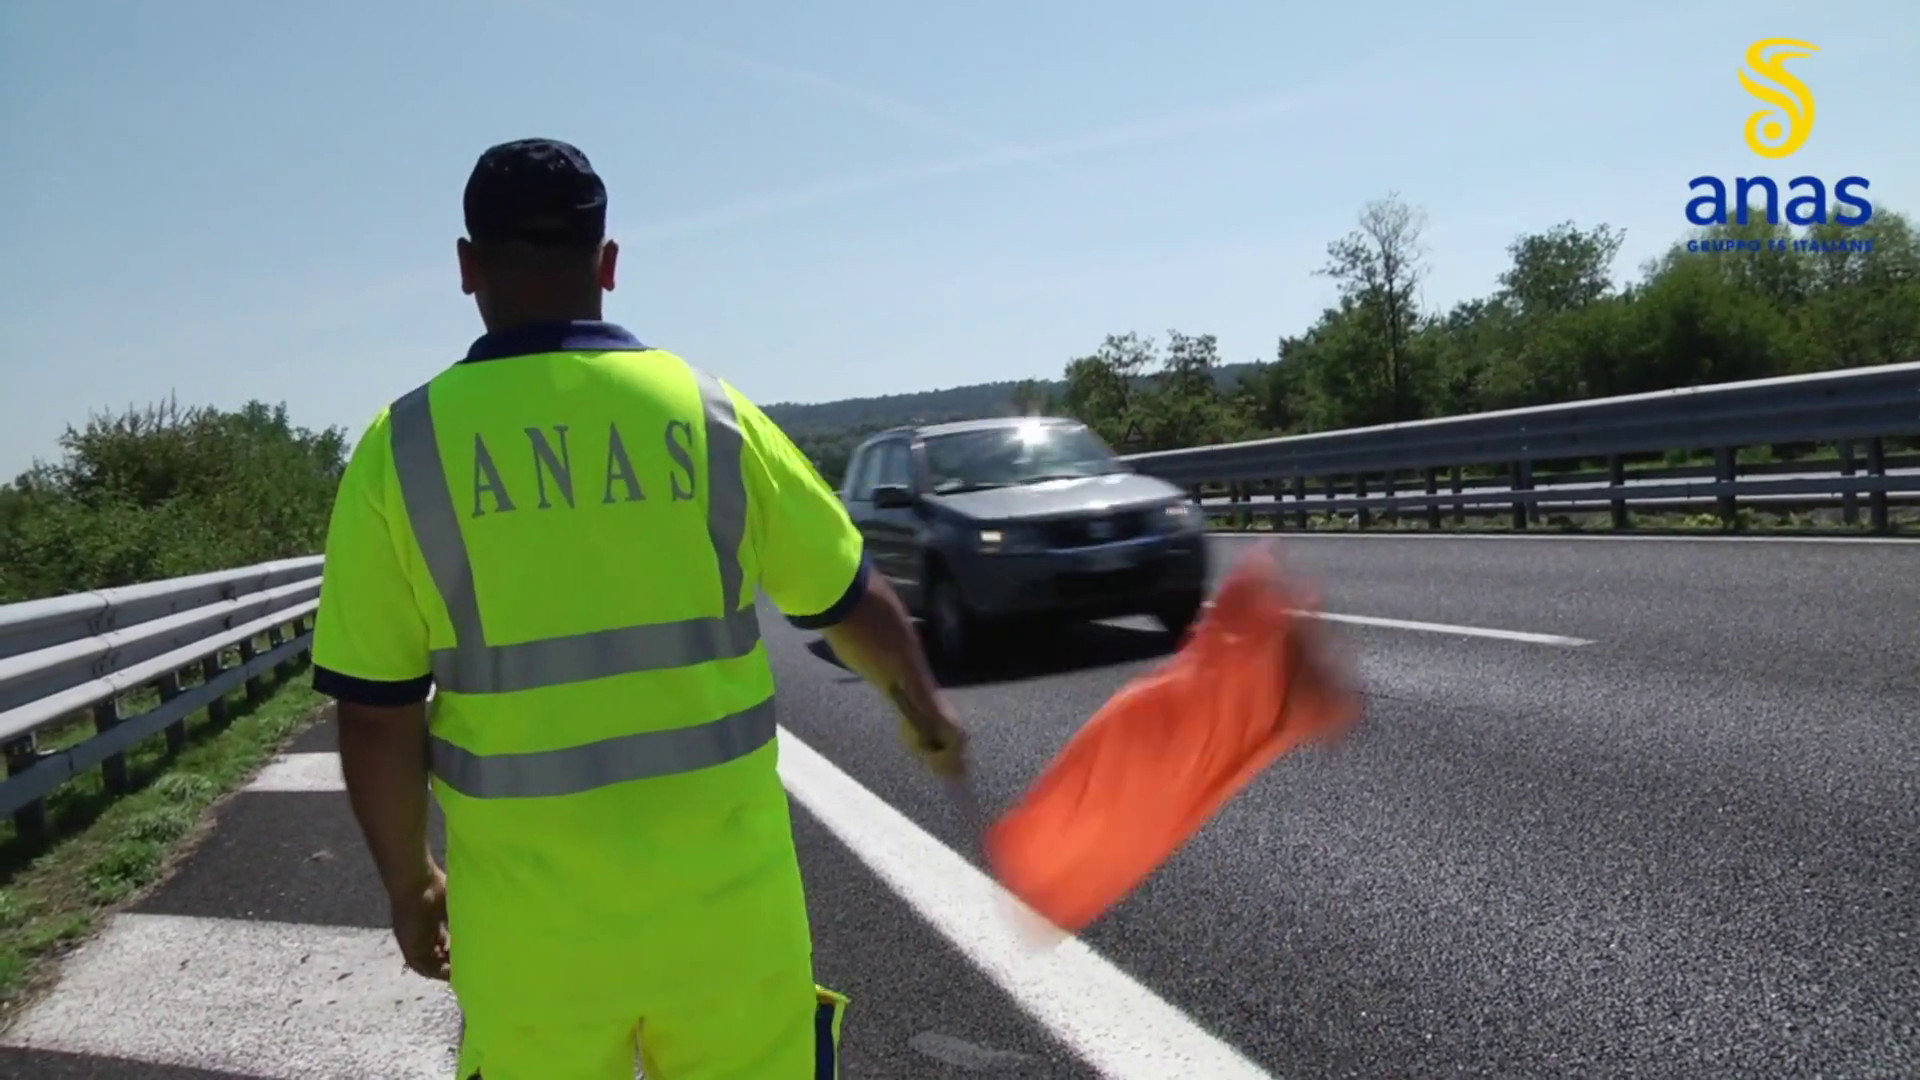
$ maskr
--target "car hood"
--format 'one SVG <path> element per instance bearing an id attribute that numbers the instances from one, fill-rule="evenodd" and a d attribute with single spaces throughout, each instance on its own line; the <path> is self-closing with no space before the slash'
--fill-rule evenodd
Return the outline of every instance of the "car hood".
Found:
<path id="1" fill-rule="evenodd" d="M 1160 504 L 1184 495 L 1180 488 L 1156 478 L 1133 473 L 1116 473 L 1090 477 L 1048 481 L 1011 487 L 929 496 L 930 503 L 980 521 L 1012 521 L 1089 514 L 1104 510 L 1118 510 Z"/>

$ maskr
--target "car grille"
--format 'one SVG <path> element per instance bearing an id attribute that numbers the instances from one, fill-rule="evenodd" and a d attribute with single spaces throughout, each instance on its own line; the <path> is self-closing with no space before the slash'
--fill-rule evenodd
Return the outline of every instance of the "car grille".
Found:
<path id="1" fill-rule="evenodd" d="M 1042 525 L 1041 529 L 1046 545 L 1051 548 L 1072 548 L 1135 539 L 1147 533 L 1152 519 L 1149 511 L 1128 511 L 1119 513 L 1049 522 Z M 1111 526 L 1111 535 L 1096 535 L 1096 523 Z"/>
<path id="2" fill-rule="evenodd" d="M 1081 572 L 1061 573 L 1055 580 L 1055 587 L 1062 599 L 1072 602 L 1117 598 L 1145 592 L 1155 587 L 1164 578 L 1164 567 L 1157 565 L 1146 565 L 1114 571 L 1093 573 Z"/>

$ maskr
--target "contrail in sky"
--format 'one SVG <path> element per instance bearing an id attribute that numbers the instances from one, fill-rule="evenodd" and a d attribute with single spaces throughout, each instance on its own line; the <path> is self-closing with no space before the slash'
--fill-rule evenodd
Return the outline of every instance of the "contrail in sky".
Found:
<path id="1" fill-rule="evenodd" d="M 675 49 L 742 72 L 763 80 L 807 88 L 877 117 L 894 122 L 900 126 L 984 151 L 1004 149 L 1003 143 L 978 131 L 956 124 L 933 112 L 910 102 L 864 88 L 812 70 L 763 60 L 735 52 L 666 35 L 664 39 Z"/>
<path id="2" fill-rule="evenodd" d="M 653 240 L 705 233 L 824 202 L 915 185 L 955 175 L 1026 164 L 1053 162 L 1103 151 L 1129 148 L 1212 130 L 1245 126 L 1295 110 L 1321 95 L 1312 91 L 1225 104 L 1165 117 L 1136 121 L 1050 142 L 1008 145 L 948 160 L 834 178 L 752 198 L 701 213 L 642 224 L 628 233 L 631 238 Z"/>
<path id="3" fill-rule="evenodd" d="M 651 27 L 646 32 L 647 48 L 664 48 L 765 81 L 801 87 L 909 129 L 948 140 L 983 152 L 1002 148 L 1000 143 L 987 135 L 955 123 L 921 106 L 803 67 L 768 61 L 727 49 L 701 43 Z M 585 24 L 594 22 L 562 4 L 545 0 L 507 0 L 515 5 L 532 12 Z"/>
<path id="4" fill-rule="evenodd" d="M 1046 165 L 1102 151 L 1130 148 L 1213 130 L 1248 126 L 1294 110 L 1328 93 L 1329 87 L 1227 103 L 1163 117 L 1138 120 L 1055 141 L 1011 144 L 952 122 L 920 106 L 798 66 L 770 62 L 651 29 L 647 31 L 648 47 L 662 47 L 765 80 L 803 87 L 909 129 L 951 140 L 969 152 L 946 160 L 836 177 L 756 196 L 694 214 L 642 223 L 625 232 L 628 240 L 658 240 L 704 234 L 818 204 L 921 184 L 951 176 L 1022 165 Z M 508 0 L 524 9 L 583 23 L 591 22 L 562 4 L 544 0 Z"/>

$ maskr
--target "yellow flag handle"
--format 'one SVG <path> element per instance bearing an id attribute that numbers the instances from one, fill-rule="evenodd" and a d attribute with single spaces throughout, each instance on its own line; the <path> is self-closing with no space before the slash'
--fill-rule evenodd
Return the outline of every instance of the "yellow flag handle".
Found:
<path id="1" fill-rule="evenodd" d="M 902 716 L 900 732 L 903 743 L 912 753 L 921 758 L 935 774 L 944 777 L 964 776 L 966 769 L 964 740 L 958 731 L 942 732 L 952 736 L 941 742 L 931 742 L 916 725 Z"/>

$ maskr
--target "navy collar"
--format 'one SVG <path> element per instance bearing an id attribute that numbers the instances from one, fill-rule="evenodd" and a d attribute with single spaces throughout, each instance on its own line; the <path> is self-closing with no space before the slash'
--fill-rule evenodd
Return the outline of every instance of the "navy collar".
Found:
<path id="1" fill-rule="evenodd" d="M 474 341 L 464 361 L 477 361 L 527 355 L 561 352 L 614 351 L 644 351 L 649 349 L 626 329 L 612 322 L 589 320 L 530 323 L 483 335 Z"/>

